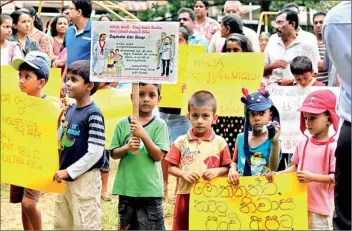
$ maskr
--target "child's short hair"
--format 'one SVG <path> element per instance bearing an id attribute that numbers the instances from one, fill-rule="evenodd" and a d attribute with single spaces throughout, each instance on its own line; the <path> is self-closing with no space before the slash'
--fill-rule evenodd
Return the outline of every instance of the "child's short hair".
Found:
<path id="1" fill-rule="evenodd" d="M 80 60 L 72 63 L 67 70 L 67 73 L 71 73 L 75 75 L 77 75 L 83 78 L 85 84 L 89 83 L 91 82 L 89 78 L 90 78 L 90 61 L 86 60 Z M 100 85 L 99 83 L 95 82 L 93 82 L 94 86 L 92 90 L 91 91 L 90 95 L 92 95 L 96 92 Z"/>
<path id="2" fill-rule="evenodd" d="M 303 74 L 307 72 L 313 72 L 312 62 L 311 62 L 310 58 L 309 58 L 305 56 L 298 56 L 294 58 L 290 64 L 290 69 L 293 75 L 299 75 Z"/>
<path id="3" fill-rule="evenodd" d="M 188 112 L 190 112 L 190 108 L 193 106 L 212 106 L 213 110 L 214 115 L 215 114 L 217 109 L 217 103 L 216 99 L 212 93 L 211 92 L 202 90 L 195 93 L 194 93 L 188 102 Z"/>
<path id="4" fill-rule="evenodd" d="M 151 84 L 157 87 L 158 96 L 160 96 L 161 92 L 161 85 L 159 84 Z M 139 86 L 145 86 L 149 84 L 150 83 L 147 83 L 139 82 Z"/>

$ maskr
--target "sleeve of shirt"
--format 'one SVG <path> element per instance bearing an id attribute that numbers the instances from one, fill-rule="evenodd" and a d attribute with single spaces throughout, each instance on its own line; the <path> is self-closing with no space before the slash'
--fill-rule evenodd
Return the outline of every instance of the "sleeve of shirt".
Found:
<path id="1" fill-rule="evenodd" d="M 170 146 L 168 128 L 166 123 L 164 122 L 158 126 L 154 134 L 153 141 L 155 144 L 157 146 L 163 151 L 166 153 L 169 151 Z"/>
<path id="2" fill-rule="evenodd" d="M 231 159 L 229 147 L 226 143 L 226 145 L 220 153 L 220 163 L 221 167 L 225 167 L 229 166 L 231 162 Z"/>
<path id="3" fill-rule="evenodd" d="M 112 140 L 111 138 L 111 142 L 109 150 L 111 150 L 111 151 L 117 148 L 119 148 L 123 146 L 124 144 L 121 143 L 119 138 L 121 134 L 121 119 L 117 124 L 114 130 Z"/>
<path id="4" fill-rule="evenodd" d="M 295 151 L 291 159 L 291 162 L 297 166 L 298 166 L 299 162 L 299 147 L 301 143 L 302 142 L 299 142 L 296 147 Z"/>
<path id="5" fill-rule="evenodd" d="M 44 34 L 39 41 L 40 48 L 40 52 L 45 53 L 49 56 L 50 56 L 50 51 L 51 47 L 50 44 L 50 40 L 48 36 Z"/>
<path id="6" fill-rule="evenodd" d="M 312 53 L 311 58 L 314 72 L 317 73 L 318 73 L 318 61 L 322 60 L 321 59 L 320 57 L 317 42 L 316 44 L 312 44 Z"/>
<path id="7" fill-rule="evenodd" d="M 20 45 L 19 44 L 15 46 L 14 45 L 13 56 L 13 60 L 18 59 L 23 59 L 24 57 L 23 58 L 23 53 L 22 53 Z"/>
<path id="8" fill-rule="evenodd" d="M 98 114 L 93 114 L 89 116 L 88 121 L 89 132 L 88 133 L 88 149 L 86 154 L 73 164 L 66 169 L 71 178 L 74 179 L 81 175 L 87 171 L 95 164 L 96 164 L 103 155 L 104 151 L 105 144 L 104 121 L 102 115 Z"/>
<path id="9" fill-rule="evenodd" d="M 179 148 L 177 147 L 176 142 L 171 146 L 171 147 L 166 157 L 165 158 L 166 161 L 170 162 L 170 163 L 179 167 L 180 162 L 181 158 L 181 153 Z"/>
<path id="10" fill-rule="evenodd" d="M 215 48 L 216 42 L 217 33 L 215 33 L 211 38 L 210 42 L 207 49 L 209 53 L 210 52 L 216 52 L 216 46 Z"/>
<path id="11" fill-rule="evenodd" d="M 332 144 L 330 144 L 329 161 L 329 175 L 332 181 L 335 182 L 335 170 L 336 160 L 335 153 L 336 147 L 336 143 Z"/>

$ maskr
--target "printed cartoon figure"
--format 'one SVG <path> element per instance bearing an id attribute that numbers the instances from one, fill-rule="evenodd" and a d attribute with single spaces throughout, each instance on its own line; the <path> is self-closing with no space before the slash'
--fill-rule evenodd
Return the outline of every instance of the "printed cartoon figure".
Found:
<path id="1" fill-rule="evenodd" d="M 63 125 L 63 131 L 62 135 L 63 133 L 61 140 L 61 150 L 62 150 L 66 147 L 70 147 L 75 143 L 75 139 L 70 139 L 67 133 L 68 127 L 68 123 L 66 120 Z"/>
<path id="2" fill-rule="evenodd" d="M 124 67 L 123 62 L 123 56 L 119 53 L 119 49 L 115 49 L 114 58 L 115 61 L 114 62 L 116 69 L 116 73 L 117 75 L 121 75 L 122 69 Z"/>
<path id="3" fill-rule="evenodd" d="M 157 42 L 156 46 L 157 54 L 157 69 L 160 69 L 161 57 L 162 54 L 161 49 L 164 43 L 165 37 L 166 37 L 166 33 L 164 32 L 161 33 L 161 37 Z"/>
<path id="4" fill-rule="evenodd" d="M 162 67 L 162 71 L 161 76 L 164 76 L 166 73 L 166 77 L 170 76 L 169 75 L 170 69 L 170 61 L 173 55 L 172 52 L 171 39 L 168 35 L 167 37 L 165 37 L 164 43 L 162 47 L 161 48 L 161 55 Z"/>
<path id="5" fill-rule="evenodd" d="M 96 63 L 95 64 L 93 71 L 95 75 L 98 75 L 103 74 L 104 71 L 106 67 L 107 56 L 108 52 L 106 41 L 106 35 L 107 34 L 103 33 L 101 35 L 100 33 L 99 39 L 95 44 L 93 50 L 93 58 Z"/>
<path id="6" fill-rule="evenodd" d="M 262 174 L 270 172 L 270 170 L 267 166 L 267 162 L 265 158 L 264 159 L 261 152 L 255 152 L 251 157 L 251 167 L 252 175 L 262 175 Z"/>
<path id="7" fill-rule="evenodd" d="M 107 63 L 108 72 L 111 73 L 114 67 L 115 58 L 113 49 L 110 53 L 111 54 L 107 57 L 108 65 Z"/>

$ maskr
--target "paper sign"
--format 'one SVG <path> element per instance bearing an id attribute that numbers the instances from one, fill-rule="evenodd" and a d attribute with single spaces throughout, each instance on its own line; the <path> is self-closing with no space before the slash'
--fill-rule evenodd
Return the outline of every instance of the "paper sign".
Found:
<path id="1" fill-rule="evenodd" d="M 50 74 L 49 79 L 47 83 L 43 89 L 43 93 L 47 95 L 57 97 L 55 98 L 60 98 L 61 76 L 61 69 L 59 68 L 50 68 Z"/>
<path id="2" fill-rule="evenodd" d="M 202 182 L 195 184 L 191 190 L 189 210 L 189 229 L 192 230 L 308 230 L 307 185 L 298 182 L 297 177 L 293 173 L 274 176 L 274 183 L 268 183 L 265 177 L 241 177 L 239 186 L 235 188 L 229 185 L 226 178 L 217 178 L 208 183 Z"/>
<path id="3" fill-rule="evenodd" d="M 190 54 L 186 74 L 186 89 L 183 95 L 183 101 L 181 113 L 182 115 L 186 115 L 188 111 L 188 102 L 191 97 L 196 91 L 204 90 L 212 92 L 217 100 L 217 114 L 221 116 L 244 116 L 244 106 L 240 99 L 243 95 L 241 88 L 247 88 L 250 93 L 258 91 L 263 74 L 264 62 L 264 53 L 226 53 L 222 54 L 210 53 L 208 54 Z"/>
<path id="4" fill-rule="evenodd" d="M 203 55 L 206 51 L 206 48 L 203 46 L 181 45 L 180 44 L 179 49 L 178 74 L 178 79 L 177 84 L 173 85 L 167 84 L 163 84 L 161 87 L 161 91 L 162 99 L 159 105 L 159 107 L 173 108 L 181 108 L 182 106 L 182 101 L 183 97 L 181 89 L 182 89 L 182 85 L 185 84 L 186 72 L 189 54 L 194 53 L 203 53 Z"/>
<path id="5" fill-rule="evenodd" d="M 59 168 L 59 160 L 57 140 L 57 121 L 60 110 L 58 105 L 49 100 L 28 96 L 20 92 L 10 91 L 4 91 L 2 88 L 1 98 L 1 182 L 29 188 L 46 192 L 63 192 L 64 186 L 53 181 L 53 177 L 55 173 Z M 11 82 L 3 82 L 2 80 L 1 85 L 6 89 L 10 89 Z"/>
<path id="6" fill-rule="evenodd" d="M 90 81 L 101 82 L 114 82 L 118 81 L 133 82 L 166 83 L 177 83 L 178 51 L 179 22 L 118 22 L 92 22 L 91 68 Z"/>
<path id="7" fill-rule="evenodd" d="M 280 115 L 281 131 L 280 138 L 282 146 L 282 153 L 294 153 L 297 143 L 304 137 L 300 129 L 300 114 L 297 110 L 302 104 L 307 95 L 314 91 L 319 90 L 328 89 L 332 91 L 338 99 L 339 91 L 339 87 L 307 87 L 303 88 L 298 86 L 270 86 L 268 89 L 271 98 L 275 106 L 278 110 Z M 331 127 L 330 135 L 332 135 L 335 133 Z"/>

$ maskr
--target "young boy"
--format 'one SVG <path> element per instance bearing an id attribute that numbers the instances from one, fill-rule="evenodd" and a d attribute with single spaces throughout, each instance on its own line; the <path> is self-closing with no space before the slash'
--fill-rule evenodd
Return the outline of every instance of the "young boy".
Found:
<path id="1" fill-rule="evenodd" d="M 335 155 L 336 141 L 333 137 L 337 134 L 339 123 L 339 118 L 335 111 L 336 101 L 336 96 L 330 90 L 319 90 L 309 94 L 304 101 L 302 107 L 297 110 L 301 112 L 300 128 L 302 132 L 306 137 L 300 141 L 296 147 L 296 150 L 292 158 L 293 165 L 287 169 L 276 173 L 280 174 L 292 172 L 296 172 L 298 180 L 303 183 L 308 183 L 308 228 L 311 230 L 331 230 L 330 220 L 331 221 L 330 215 L 332 207 L 334 191 Z M 336 134 L 331 137 L 329 135 L 329 129 L 332 124 Z M 268 181 L 272 182 L 274 173 L 274 172 L 267 174 Z M 304 133 L 308 130 L 311 135 L 310 138 Z"/>
<path id="2" fill-rule="evenodd" d="M 163 182 L 161 166 L 160 162 L 169 149 L 169 144 L 167 124 L 160 118 L 153 116 L 153 110 L 160 101 L 160 85 L 156 84 L 149 84 L 139 83 L 139 121 L 130 116 L 122 118 L 117 124 L 113 136 L 110 148 L 112 159 L 121 159 L 117 170 L 112 193 L 119 196 L 118 212 L 119 216 L 119 230 L 131 229 L 132 230 L 165 230 L 162 201 L 163 193 Z M 131 152 L 138 150 L 136 154 Z"/>
<path id="3" fill-rule="evenodd" d="M 291 71 L 294 76 L 295 80 L 295 85 L 302 86 L 300 87 L 315 86 L 326 86 L 324 83 L 317 81 L 315 77 L 313 77 L 314 73 L 311 60 L 307 57 L 305 56 L 296 56 L 292 61 L 290 65 L 290 67 Z"/>
<path id="4" fill-rule="evenodd" d="M 269 93 L 263 89 L 250 95 L 246 89 L 242 89 L 244 96 L 240 99 L 245 105 L 245 119 L 244 132 L 239 134 L 237 136 L 233 158 L 229 172 L 228 179 L 229 183 L 235 186 L 239 185 L 239 176 L 259 176 L 267 172 L 270 172 L 270 169 L 276 170 L 278 167 L 281 154 L 281 143 L 279 142 L 280 128 L 279 124 L 280 122 L 278 111 L 269 98 Z"/>
<path id="5" fill-rule="evenodd" d="M 20 90 L 28 95 L 36 97 L 46 98 L 46 95 L 42 93 L 42 89 L 48 81 L 49 77 L 49 67 L 45 59 L 47 55 L 43 53 L 36 52 L 29 52 L 24 60 L 22 59 L 15 59 L 12 63 L 13 68 L 19 72 L 19 82 L 18 82 Z M 22 217 L 22 221 L 24 230 L 41 230 L 42 228 L 41 214 L 37 207 L 37 201 L 38 203 L 42 192 L 35 190 L 14 185 L 10 185 L 10 203 L 21 203 Z"/>
<path id="6" fill-rule="evenodd" d="M 102 167 L 104 160 L 105 134 L 104 119 L 102 113 L 90 97 L 95 93 L 99 86 L 99 83 L 94 83 L 89 81 L 90 69 L 90 62 L 87 60 L 72 62 L 67 71 L 68 75 L 67 90 L 68 97 L 75 99 L 76 103 L 69 107 L 65 113 L 61 124 L 58 130 L 58 136 L 61 141 L 60 160 L 60 170 L 55 173 L 53 179 L 58 182 L 64 181 L 65 187 L 64 193 L 58 195 L 55 205 L 55 229 L 72 230 L 86 229 L 101 230 L 101 206 L 100 202 L 101 182 L 99 168 Z"/>
<path id="7" fill-rule="evenodd" d="M 197 182 L 201 177 L 208 181 L 220 176 L 227 175 L 231 161 L 229 148 L 225 140 L 221 137 L 215 134 L 211 126 L 217 119 L 216 111 L 217 105 L 215 97 L 209 91 L 199 91 L 194 93 L 188 103 L 188 118 L 192 126 L 188 133 L 177 138 L 165 159 L 170 162 L 169 173 L 174 176 L 179 178 L 174 213 L 173 226 L 173 230 L 189 230 L 189 202 L 191 186 Z"/>

